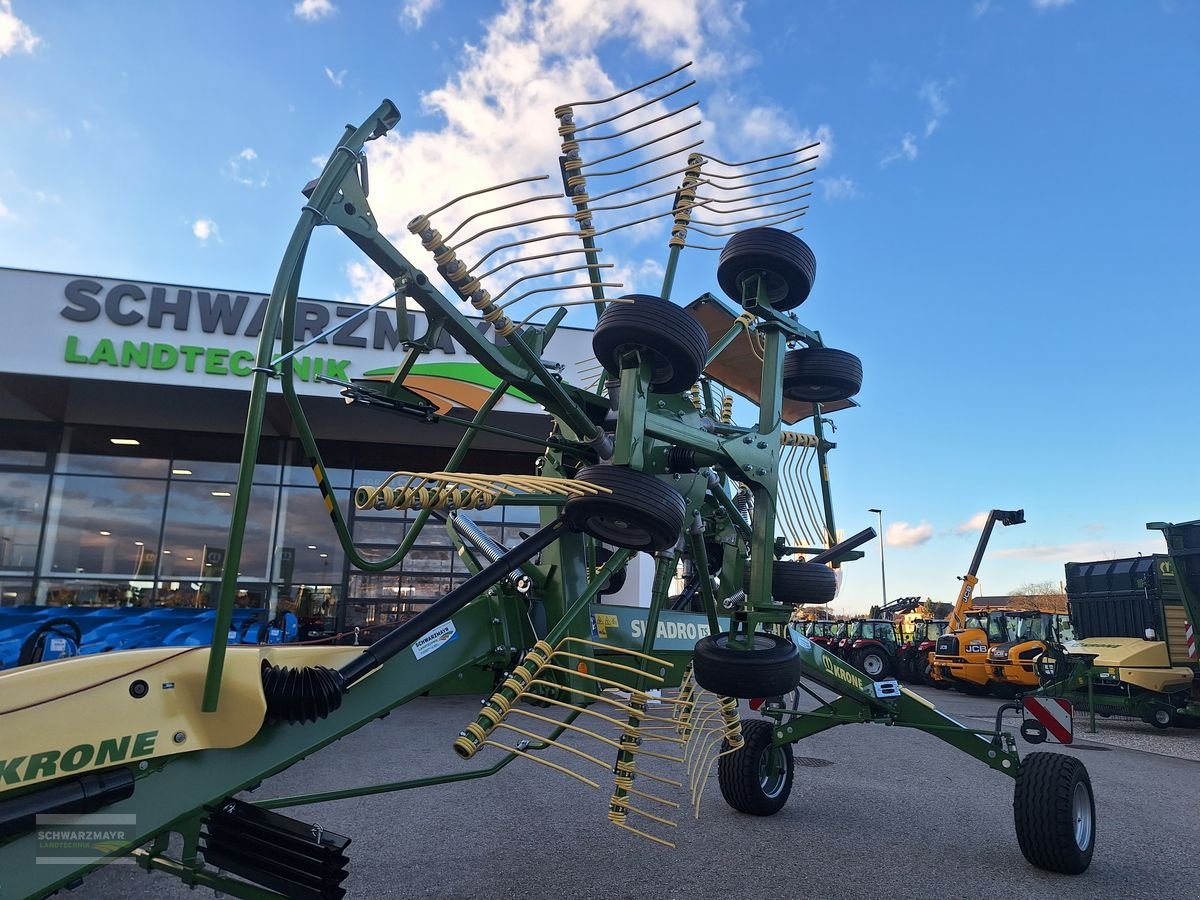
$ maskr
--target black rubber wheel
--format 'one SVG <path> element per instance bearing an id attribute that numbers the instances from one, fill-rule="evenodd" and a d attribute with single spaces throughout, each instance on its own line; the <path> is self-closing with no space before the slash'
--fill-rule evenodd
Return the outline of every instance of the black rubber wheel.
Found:
<path id="1" fill-rule="evenodd" d="M 955 685 L 960 691 L 970 696 L 976 697 L 980 697 L 988 695 L 990 691 L 990 685 L 979 685 L 969 682 L 960 682 Z"/>
<path id="2" fill-rule="evenodd" d="M 1021 692 L 1020 688 L 1015 685 L 1004 682 L 992 682 L 990 685 L 992 692 L 998 698 L 1009 700 L 1016 698 Z"/>
<path id="3" fill-rule="evenodd" d="M 1068 874 L 1080 874 L 1088 868 L 1093 855 L 1096 830 L 1094 797 L 1086 767 L 1078 758 L 1056 753 L 1036 752 L 1026 755 L 1020 762 L 1013 801 L 1014 819 L 1019 845 L 1024 856 L 1032 865 L 1046 870 Z"/>
<path id="4" fill-rule="evenodd" d="M 1175 716 L 1173 710 L 1161 706 L 1153 709 L 1144 717 L 1144 721 L 1156 728 L 1164 730 L 1169 728 L 1175 723 Z"/>
<path id="5" fill-rule="evenodd" d="M 889 677 L 891 665 L 887 653 L 878 647 L 868 647 L 856 653 L 854 666 L 876 682 Z"/>
<path id="6" fill-rule="evenodd" d="M 23 642 L 18 655 L 17 666 L 23 666 L 42 661 L 46 646 L 44 640 L 51 635 L 73 640 L 77 648 L 82 643 L 80 626 L 72 619 L 60 617 L 51 619 L 39 625 Z"/>
<path id="7" fill-rule="evenodd" d="M 785 399 L 809 402 L 829 402 L 847 400 L 859 392 L 862 385 L 862 364 L 858 357 L 845 351 L 826 347 L 809 347 L 788 351 L 784 356 L 782 372 L 782 392 Z"/>
<path id="8" fill-rule="evenodd" d="M 780 696 L 791 692 L 800 681 L 801 667 L 798 648 L 785 638 L 765 633 L 755 633 L 752 637 L 754 649 L 748 650 L 730 644 L 730 633 L 722 632 L 701 638 L 695 646 L 693 656 L 693 672 L 695 680 L 702 688 L 720 696 L 749 699 Z"/>
<path id="9" fill-rule="evenodd" d="M 718 779 L 722 796 L 731 808 L 750 815 L 767 816 L 777 813 L 787 803 L 794 777 L 794 762 L 790 745 L 776 746 L 772 742 L 773 724 L 766 719 L 742 721 L 743 746 L 734 752 L 721 756 L 718 761 Z"/>
<path id="10" fill-rule="evenodd" d="M 816 604 L 824 604 L 830 602 L 835 598 L 837 591 L 836 572 L 826 565 L 799 561 L 775 560 L 772 569 L 772 592 L 776 601 L 793 605 Z"/>
<path id="11" fill-rule="evenodd" d="M 609 488 L 611 493 L 589 494 L 573 496 L 563 505 L 562 516 L 569 526 L 605 543 L 629 549 L 654 552 L 674 546 L 682 532 L 686 509 L 684 498 L 668 484 L 654 476 L 623 467 L 592 465 L 578 470 L 577 478 L 600 487 Z"/>
<path id="12" fill-rule="evenodd" d="M 636 350 L 653 368 L 649 390 L 660 393 L 680 393 L 695 384 L 705 365 L 709 348 L 707 332 L 702 325 L 685 311 L 671 302 L 654 296 L 635 294 L 621 299 L 632 299 L 634 303 L 610 303 L 598 321 L 593 334 L 592 345 L 596 358 L 610 373 L 620 373 L 622 356 Z"/>
<path id="13" fill-rule="evenodd" d="M 789 232 L 767 227 L 746 229 L 731 237 L 721 252 L 717 270 L 718 283 L 727 296 L 740 305 L 743 299 L 743 282 L 756 275 L 765 275 L 767 299 L 776 310 L 785 311 L 795 308 L 807 299 L 815 278 L 815 258 L 809 247 L 799 238 Z"/>

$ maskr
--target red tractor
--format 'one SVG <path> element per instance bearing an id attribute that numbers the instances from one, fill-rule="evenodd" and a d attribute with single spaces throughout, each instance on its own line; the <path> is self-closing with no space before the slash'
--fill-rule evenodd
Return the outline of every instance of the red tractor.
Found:
<path id="1" fill-rule="evenodd" d="M 929 620 L 917 619 L 912 622 L 912 632 L 900 646 L 897 658 L 897 673 L 899 678 L 917 684 L 932 680 L 930 674 L 932 655 L 936 648 L 936 641 L 945 631 L 948 625 L 948 620 L 944 619 Z"/>
<path id="2" fill-rule="evenodd" d="M 832 620 L 811 620 L 804 624 L 803 632 L 804 636 L 814 643 L 821 645 L 823 649 L 829 649 L 832 641 L 835 628 L 839 623 Z"/>
<path id="3" fill-rule="evenodd" d="M 887 678 L 895 672 L 899 643 L 894 623 L 888 619 L 855 620 L 851 625 L 848 640 L 847 656 L 842 657 L 877 682 Z"/>

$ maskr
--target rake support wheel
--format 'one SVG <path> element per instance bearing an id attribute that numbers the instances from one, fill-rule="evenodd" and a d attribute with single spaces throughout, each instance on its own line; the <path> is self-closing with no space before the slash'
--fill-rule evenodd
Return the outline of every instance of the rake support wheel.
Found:
<path id="1" fill-rule="evenodd" d="M 1015 825 L 1019 844 L 1024 857 L 1036 867 L 1066 874 L 1080 874 L 1089 867 L 1093 855 L 1095 839 L 1095 805 L 1090 779 L 1084 764 L 1076 758 L 1058 753 L 1035 752 L 1027 755 L 1021 762 L 1016 781 L 1013 804 Z"/>
<path id="2" fill-rule="evenodd" d="M 654 296 L 637 294 L 624 297 L 634 303 L 613 303 L 607 306 L 593 332 L 592 345 L 596 358 L 610 373 L 620 373 L 622 356 L 635 351 L 653 368 L 649 389 L 658 393 L 679 393 L 686 390 L 696 382 L 704 368 L 709 348 L 707 332 L 699 322 L 682 309 L 669 301 Z"/>
<path id="3" fill-rule="evenodd" d="M 788 400 L 812 402 L 831 402 L 849 399 L 858 393 L 862 385 L 862 364 L 858 357 L 845 351 L 824 347 L 808 347 L 789 351 L 785 354 L 782 373 L 783 395 Z"/>
<path id="4" fill-rule="evenodd" d="M 696 683 L 716 695 L 744 699 L 781 696 L 792 691 L 800 681 L 801 667 L 798 649 L 787 638 L 765 633 L 752 634 L 752 647 L 748 649 L 731 644 L 729 633 L 723 632 L 702 638 L 695 646 L 693 657 L 693 672 Z"/>
<path id="5" fill-rule="evenodd" d="M 804 302 L 810 293 L 815 277 L 815 258 L 809 247 L 800 239 L 789 232 L 767 227 L 749 229 L 732 236 L 721 252 L 717 272 L 718 283 L 724 292 L 739 305 L 743 303 L 743 285 L 756 276 L 764 277 L 766 298 L 777 311 L 791 310 Z"/>
<path id="6" fill-rule="evenodd" d="M 772 739 L 772 723 L 762 719 L 745 721 L 742 725 L 743 747 L 720 758 L 718 762 L 718 779 L 722 796 L 731 808 L 750 815 L 769 816 L 779 811 L 786 804 L 793 783 L 794 763 L 790 745 L 775 746 Z"/>
<path id="7" fill-rule="evenodd" d="M 573 496 L 564 503 L 562 514 L 569 526 L 605 543 L 632 550 L 655 552 L 675 546 L 682 532 L 686 509 L 684 498 L 665 482 L 651 475 L 620 466 L 593 465 L 582 468 L 577 474 L 577 479 L 608 489 L 609 493 L 588 494 Z"/>

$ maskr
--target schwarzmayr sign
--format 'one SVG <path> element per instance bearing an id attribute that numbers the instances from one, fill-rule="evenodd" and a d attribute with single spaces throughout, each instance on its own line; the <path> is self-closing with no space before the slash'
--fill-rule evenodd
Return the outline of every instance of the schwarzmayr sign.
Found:
<path id="1" fill-rule="evenodd" d="M 0 381 L 8 374 L 186 387 L 242 388 L 253 371 L 269 300 L 264 294 L 5 268 L 0 266 L 0 319 L 10 324 L 0 330 Z M 324 381 L 390 381 L 405 355 L 405 341 L 425 338 L 426 319 L 421 311 L 404 311 L 406 318 L 397 322 L 397 309 L 309 299 L 298 301 L 293 336 L 297 346 L 329 333 L 293 358 L 298 391 L 309 396 L 335 397 L 337 389 Z M 444 410 L 457 407 L 475 409 L 500 382 L 445 332 L 440 329 L 436 349 L 422 357 L 406 376 L 406 385 Z M 593 379 L 587 365 L 593 358 L 588 330 L 559 327 L 547 352 L 547 360 L 563 365 L 562 378 L 575 384 Z M 504 412 L 541 414 L 539 405 L 512 388 L 496 407 Z M 471 324 L 495 341 L 493 328 L 474 317 Z"/>
<path id="2" fill-rule="evenodd" d="M 69 322 L 90 323 L 102 318 L 115 327 L 221 335 L 256 339 L 262 331 L 268 297 L 123 282 L 107 287 L 92 279 L 78 278 L 66 283 L 60 316 Z M 204 345 L 169 340 L 167 333 L 160 342 L 126 337 L 90 337 L 69 333 L 64 342 L 63 361 L 72 364 L 119 367 L 245 377 L 251 374 L 256 353 L 248 349 L 232 349 L 206 340 Z M 321 343 L 358 350 L 394 351 L 402 341 L 395 324 L 396 311 L 379 308 L 351 320 L 363 307 L 355 305 L 298 301 L 294 337 L 299 344 L 330 329 L 339 318 L 348 320 Z M 296 356 L 296 375 L 306 382 L 322 375 L 340 380 L 348 380 L 351 360 L 337 356 Z M 449 336 L 443 333 L 438 348 L 450 356 L 458 352 Z M 413 335 L 417 316 L 407 312 L 408 333 Z"/>

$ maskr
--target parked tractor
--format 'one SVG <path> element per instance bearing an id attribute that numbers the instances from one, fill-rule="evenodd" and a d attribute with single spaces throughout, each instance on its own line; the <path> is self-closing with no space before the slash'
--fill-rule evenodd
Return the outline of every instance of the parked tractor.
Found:
<path id="1" fill-rule="evenodd" d="M 960 590 L 949 618 L 948 631 L 937 640 L 932 673 L 934 678 L 973 694 L 987 694 L 990 676 L 987 666 L 987 654 L 992 643 L 1006 640 L 1002 614 L 992 614 L 972 623 L 968 616 L 973 604 L 973 595 L 978 582 L 978 572 L 994 526 L 997 521 L 1006 526 L 1025 523 L 1024 510 L 1004 510 L 994 509 L 989 512 L 967 572 L 961 579 Z"/>
<path id="2" fill-rule="evenodd" d="M 852 664 L 875 680 L 880 681 L 892 676 L 896 673 L 899 642 L 894 622 L 887 619 L 866 619 L 853 622 L 849 632 L 847 658 Z"/>
<path id="3" fill-rule="evenodd" d="M 804 624 L 802 634 L 814 643 L 828 650 L 838 622 L 831 620 L 810 620 Z"/>
<path id="4" fill-rule="evenodd" d="M 1146 528 L 1163 532 L 1168 553 L 1124 559 L 1066 564 L 1067 592 L 1075 640 L 1065 640 L 1061 646 L 1052 645 L 1039 661 L 1043 695 L 1067 698 L 1083 709 L 1091 702 L 1100 715 L 1124 715 L 1138 718 L 1156 727 L 1200 726 L 1200 660 L 1196 636 L 1200 628 L 1200 519 L 1176 524 L 1152 522 Z"/>
<path id="5" fill-rule="evenodd" d="M 988 654 L 992 692 L 999 696 L 1009 698 L 1036 690 L 1042 684 L 1036 664 L 1049 645 L 1073 639 L 1069 618 L 1065 614 L 1033 610 L 1010 611 L 1005 615 L 1009 640 L 992 645 Z"/>
<path id="6" fill-rule="evenodd" d="M 937 640 L 945 631 L 949 620 L 941 619 L 916 619 L 911 622 L 911 630 L 904 638 L 897 653 L 897 670 L 899 678 L 917 684 L 932 682 L 932 665 Z"/>

